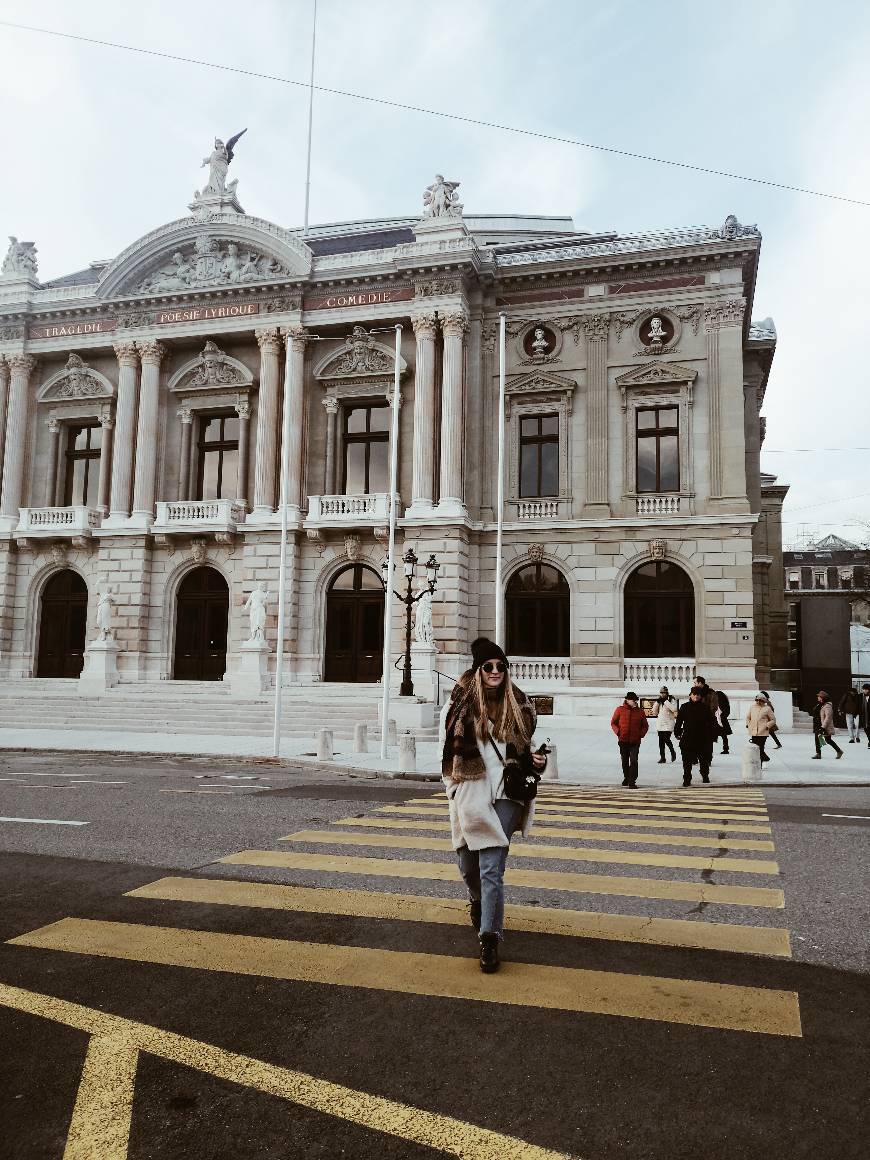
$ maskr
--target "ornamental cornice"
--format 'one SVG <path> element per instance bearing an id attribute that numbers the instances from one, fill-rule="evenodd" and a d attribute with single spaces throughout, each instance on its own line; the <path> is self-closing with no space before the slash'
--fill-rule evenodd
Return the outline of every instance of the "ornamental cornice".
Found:
<path id="1" fill-rule="evenodd" d="M 201 354 L 186 363 L 174 373 L 169 381 L 168 388 L 170 392 L 191 395 L 218 390 L 234 389 L 247 390 L 253 385 L 253 376 L 250 370 L 239 360 L 224 353 L 213 341 L 209 340 L 205 345 Z"/>
<path id="2" fill-rule="evenodd" d="M 459 294 L 462 289 L 462 283 L 460 279 L 432 279 L 415 283 L 415 298 L 423 298 Z"/>
<path id="3" fill-rule="evenodd" d="M 52 403 L 72 400 L 102 398 L 111 399 L 115 393 L 115 388 L 109 379 L 86 364 L 78 354 L 71 353 L 64 367 L 49 377 L 38 392 L 37 401 L 41 403 Z"/>
<path id="4" fill-rule="evenodd" d="M 393 377 L 395 352 L 393 348 L 379 342 L 363 326 L 355 326 L 345 339 L 343 347 L 328 352 L 314 368 L 314 377 L 324 385 L 359 380 L 369 384 L 377 384 Z M 407 362 L 400 356 L 400 376 L 407 370 Z"/>
<path id="5" fill-rule="evenodd" d="M 716 304 L 705 309 L 704 314 L 705 331 L 711 331 L 729 327 L 735 327 L 742 326 L 745 311 L 746 301 L 743 297 Z"/>
<path id="6" fill-rule="evenodd" d="M 26 335 L 26 327 L 23 325 L 12 325 L 0 327 L 0 341 L 8 342 L 19 341 L 23 341 Z"/>

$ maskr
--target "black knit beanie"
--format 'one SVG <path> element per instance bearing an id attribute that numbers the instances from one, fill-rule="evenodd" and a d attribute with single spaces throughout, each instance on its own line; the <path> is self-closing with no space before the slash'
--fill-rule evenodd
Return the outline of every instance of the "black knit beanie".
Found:
<path id="1" fill-rule="evenodd" d="M 500 660 L 507 665 L 507 658 L 503 650 L 494 642 L 484 637 L 475 639 L 471 646 L 472 656 L 472 671 L 476 671 L 485 661 Z"/>

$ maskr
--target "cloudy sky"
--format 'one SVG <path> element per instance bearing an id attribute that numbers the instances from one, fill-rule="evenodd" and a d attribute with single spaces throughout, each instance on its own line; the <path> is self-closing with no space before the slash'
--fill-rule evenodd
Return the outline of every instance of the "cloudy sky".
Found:
<path id="1" fill-rule="evenodd" d="M 319 85 L 870 201 L 870 70 L 870 7 L 861 0 L 828 0 L 823 9 L 805 0 L 490 0 L 319 0 L 315 81 Z M 579 229 L 624 231 L 720 223 L 729 212 L 760 226 L 764 239 L 753 317 L 773 316 L 780 339 L 767 397 L 768 439 L 762 466 L 792 486 L 786 506 L 786 541 L 831 530 L 856 540 L 870 535 L 870 489 L 869 453 L 870 439 L 866 338 L 870 316 L 866 272 L 870 267 L 870 208 L 697 173 L 320 92 L 316 95 L 310 220 L 320 222 L 415 213 L 435 170 L 460 181 L 467 211 L 571 214 Z M 307 100 L 306 88 L 0 26 L 0 106 L 3 110 L 5 172 L 0 184 L 0 233 L 36 241 L 44 280 L 113 256 L 141 234 L 185 213 L 212 139 L 249 127 L 233 166 L 245 210 L 289 226 L 302 224 Z M 97 0 L 0 0 L 0 18 L 305 82 L 309 70 L 312 0 L 149 0 L 148 5 Z"/>

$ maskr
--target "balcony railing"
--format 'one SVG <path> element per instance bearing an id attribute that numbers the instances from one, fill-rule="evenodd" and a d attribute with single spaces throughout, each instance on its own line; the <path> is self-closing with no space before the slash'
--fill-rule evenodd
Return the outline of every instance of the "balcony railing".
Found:
<path id="1" fill-rule="evenodd" d="M 309 509 L 306 524 L 385 524 L 389 519 L 389 493 L 384 493 L 309 496 Z M 400 501 L 397 495 L 396 500 L 401 515 Z"/>
<path id="2" fill-rule="evenodd" d="M 637 515 L 642 516 L 662 516 L 679 514 L 680 508 L 679 496 L 650 494 L 637 497 Z"/>
<path id="3" fill-rule="evenodd" d="M 662 685 L 675 686 L 689 686 L 696 675 L 695 660 L 691 658 L 632 658 L 624 660 L 624 678 L 627 685 L 646 686 L 646 691 L 653 689 L 657 692 Z"/>
<path id="4" fill-rule="evenodd" d="M 568 684 L 570 680 L 571 663 L 569 658 L 553 657 L 512 657 L 510 663 L 510 672 L 512 679 L 521 684 L 527 683 Z"/>
<path id="5" fill-rule="evenodd" d="M 156 523 L 152 526 L 152 531 L 160 533 L 208 531 L 234 532 L 245 519 L 245 506 L 232 499 L 218 499 L 216 500 L 158 502 Z"/>
<path id="6" fill-rule="evenodd" d="M 20 521 L 16 532 L 23 535 L 49 538 L 61 536 L 90 536 L 94 529 L 99 528 L 103 518 L 103 510 L 84 506 L 67 506 L 63 507 L 19 508 Z"/>
<path id="7" fill-rule="evenodd" d="M 537 500 L 521 500 L 517 502 L 517 519 L 522 520 L 530 520 L 551 519 L 559 517 L 559 501 L 555 499 L 541 499 Z"/>

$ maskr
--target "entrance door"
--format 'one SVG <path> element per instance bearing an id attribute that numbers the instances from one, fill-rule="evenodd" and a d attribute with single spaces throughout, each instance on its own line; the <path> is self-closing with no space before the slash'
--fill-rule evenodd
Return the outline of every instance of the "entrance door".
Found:
<path id="1" fill-rule="evenodd" d="M 334 580 L 327 595 L 326 624 L 325 681 L 348 682 L 375 682 L 381 678 L 383 653 L 384 590 L 382 581 L 374 570 L 361 564 L 353 564 L 341 571 Z"/>
<path id="2" fill-rule="evenodd" d="M 178 592 L 175 643 L 174 680 L 221 680 L 226 670 L 229 599 L 228 587 L 223 577 L 213 568 L 201 567 L 194 570 L 183 580 Z"/>
<path id="3" fill-rule="evenodd" d="M 52 577 L 47 583 L 42 596 L 39 643 L 36 671 L 37 678 L 77 678 L 81 675 L 86 638 L 87 602 L 87 588 L 83 579 L 72 570 L 64 570 Z"/>

